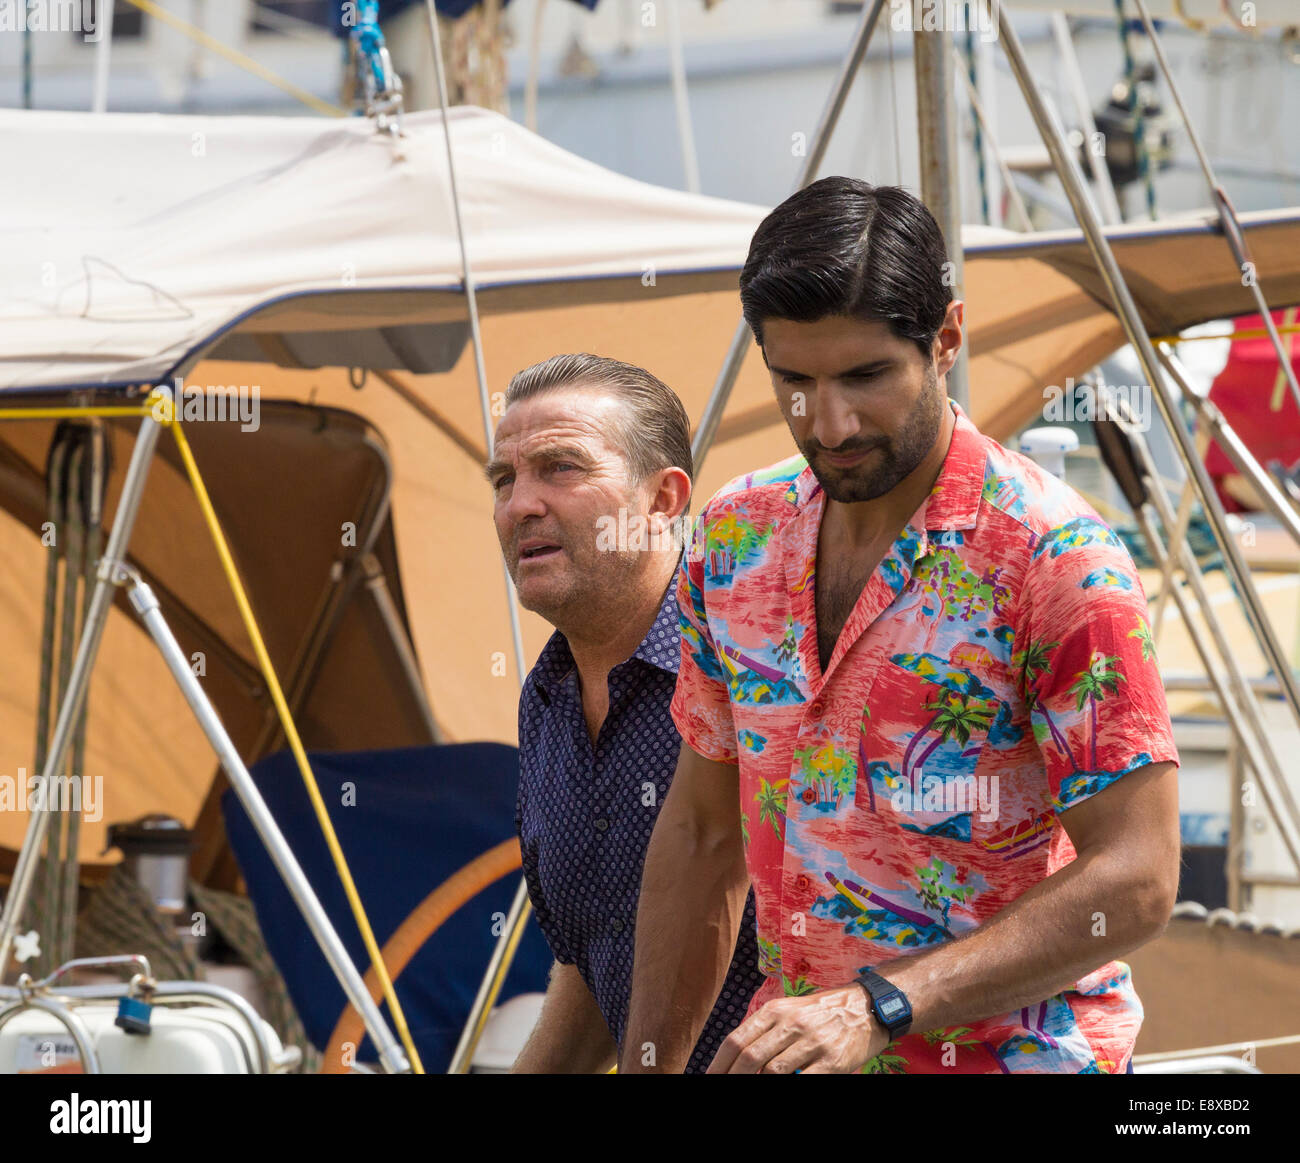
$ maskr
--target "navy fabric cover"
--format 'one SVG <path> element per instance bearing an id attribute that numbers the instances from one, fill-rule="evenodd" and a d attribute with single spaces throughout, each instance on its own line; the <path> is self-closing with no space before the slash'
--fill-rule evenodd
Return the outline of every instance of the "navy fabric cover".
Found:
<path id="1" fill-rule="evenodd" d="M 454 871 L 513 834 L 518 765 L 516 748 L 496 743 L 472 743 L 371 752 L 311 754 L 312 768 L 380 947 L 411 911 Z M 430 939 L 396 980 L 396 990 L 426 1071 L 446 1070 L 496 941 L 494 933 L 509 908 L 521 876 L 512 872 L 460 908 Z M 232 789 L 221 799 L 228 835 L 268 946 L 312 1042 L 323 1050 L 342 1012 L 346 998 Z M 284 750 L 254 765 L 252 776 L 359 969 L 364 973 L 370 962 L 292 755 Z M 544 992 L 552 958 L 539 929 L 530 920 L 499 1002 L 523 992 Z M 360 1061 L 376 1060 L 368 1037 L 357 1054 Z"/>

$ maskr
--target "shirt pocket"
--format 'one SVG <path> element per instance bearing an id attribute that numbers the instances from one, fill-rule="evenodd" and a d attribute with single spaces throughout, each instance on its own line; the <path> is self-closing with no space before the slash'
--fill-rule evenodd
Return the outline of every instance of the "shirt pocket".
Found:
<path id="1" fill-rule="evenodd" d="M 930 654 L 903 654 L 892 655 L 882 667 L 873 687 L 859 747 L 860 801 L 904 830 L 930 839 L 967 843 L 997 815 L 996 776 L 977 772 L 991 730 L 1006 719 L 1009 710 L 994 690 L 971 671 Z"/>

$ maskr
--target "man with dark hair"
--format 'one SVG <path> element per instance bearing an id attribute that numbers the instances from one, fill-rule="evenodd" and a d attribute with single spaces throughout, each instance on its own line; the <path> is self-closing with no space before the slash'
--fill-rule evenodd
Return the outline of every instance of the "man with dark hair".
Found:
<path id="1" fill-rule="evenodd" d="M 516 821 L 530 897 L 556 962 L 538 1026 L 514 1066 L 516 1072 L 599 1072 L 614 1066 L 626 1019 L 638 892 L 646 844 L 673 775 L 681 743 L 669 711 L 681 651 L 674 579 L 681 553 L 680 528 L 689 504 L 693 472 L 687 416 L 677 396 L 646 370 L 601 356 L 560 355 L 518 373 L 508 387 L 487 473 L 495 495 L 494 517 L 501 548 L 522 604 L 557 627 L 525 681 L 519 708 L 520 780 Z M 727 972 L 716 984 L 687 1066 L 701 1073 L 742 1016 L 759 981 L 751 901 L 739 935 L 730 933 Z"/>
<path id="2" fill-rule="evenodd" d="M 1162 931 L 1178 880 L 1177 754 L 1134 565 L 1117 538 L 1071 488 L 978 432 L 944 390 L 962 344 L 963 303 L 953 299 L 942 234 L 923 205 L 906 192 L 837 176 L 814 183 L 775 209 L 757 229 L 741 279 L 741 300 L 801 457 L 731 482 L 706 505 L 678 580 L 683 649 L 672 712 L 684 742 L 676 775 L 647 852 L 640 907 L 633 994 L 621 1070 L 680 1070 L 716 988 L 749 882 L 755 891 L 763 985 L 709 1069 L 737 1073 L 1117 1072 L 1128 1068 L 1143 1010 L 1121 956 Z"/>

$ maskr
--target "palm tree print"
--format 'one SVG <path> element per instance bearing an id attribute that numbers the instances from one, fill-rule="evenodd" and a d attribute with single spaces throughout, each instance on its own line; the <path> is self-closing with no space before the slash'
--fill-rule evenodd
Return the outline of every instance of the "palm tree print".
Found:
<path id="1" fill-rule="evenodd" d="M 1067 741 L 1055 724 L 1047 707 L 1041 701 L 1035 688 L 1040 677 L 1051 675 L 1050 652 L 1060 646 L 1059 642 L 1046 642 L 1041 638 L 1032 641 L 1027 649 L 1013 652 L 1013 665 L 1021 671 L 1021 692 L 1025 700 L 1027 711 L 1031 714 L 1036 709 L 1042 714 L 1051 735 L 1060 750 L 1068 759 L 1074 772 L 1078 772 L 1080 768 Z"/>
<path id="2" fill-rule="evenodd" d="M 815 991 L 816 987 L 803 976 L 799 976 L 793 982 L 786 976 L 782 974 L 782 983 L 785 996 L 801 996 Z"/>
<path id="3" fill-rule="evenodd" d="M 760 778 L 760 788 L 753 798 L 759 806 L 759 821 L 770 823 L 778 841 L 783 839 L 778 820 L 784 821 L 786 816 L 785 793 L 788 780 L 778 781 L 774 784 L 769 784 L 767 780 Z"/>
<path id="4" fill-rule="evenodd" d="M 1154 659 L 1156 654 L 1154 640 L 1151 631 L 1144 618 L 1140 616 L 1136 628 L 1130 631 L 1127 636 L 1138 639 L 1141 644 L 1143 661 L 1150 661 Z"/>
<path id="5" fill-rule="evenodd" d="M 982 700 L 972 706 L 968 695 L 946 691 L 924 709 L 936 711 L 925 730 L 937 730 L 938 734 L 915 760 L 914 770 L 923 770 L 924 764 L 932 752 L 950 738 L 955 737 L 963 749 L 968 742 L 973 728 L 988 729 L 996 714 L 997 706 Z"/>
<path id="6" fill-rule="evenodd" d="M 842 798 L 853 794 L 857 768 L 851 754 L 829 741 L 795 749 L 794 757 L 800 763 L 801 775 L 805 788 L 804 801 L 838 806 Z"/>
<path id="7" fill-rule="evenodd" d="M 1097 737 L 1098 733 L 1097 706 L 1107 693 L 1117 693 L 1119 682 L 1127 680 L 1121 671 L 1111 667 L 1120 661 L 1119 656 L 1107 656 L 1099 651 L 1094 651 L 1089 668 L 1077 674 L 1075 682 L 1070 689 L 1077 697 L 1076 710 L 1082 711 L 1086 703 L 1090 706 L 1091 726 L 1091 754 L 1092 770 L 1097 771 Z"/>
<path id="8" fill-rule="evenodd" d="M 907 1059 L 900 1055 L 891 1055 L 886 1052 L 882 1053 L 871 1059 L 861 1068 L 860 1073 L 867 1074 L 906 1074 Z"/>

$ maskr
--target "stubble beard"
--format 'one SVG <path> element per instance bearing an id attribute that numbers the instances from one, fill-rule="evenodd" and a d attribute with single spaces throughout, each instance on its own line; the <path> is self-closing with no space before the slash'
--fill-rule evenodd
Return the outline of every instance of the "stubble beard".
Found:
<path id="1" fill-rule="evenodd" d="M 619 598 L 634 591 L 639 569 L 644 565 L 645 553 L 634 551 L 604 551 L 596 548 L 594 526 L 589 541 L 578 545 L 568 537 L 561 543 L 567 560 L 559 564 L 564 574 L 539 587 L 536 596 L 528 598 L 520 591 L 521 605 L 540 616 L 557 629 L 567 634 L 581 628 L 588 632 L 611 615 L 610 605 L 617 606 Z M 513 578 L 518 590 L 518 565 Z"/>
<path id="2" fill-rule="evenodd" d="M 934 366 L 930 363 L 926 368 L 924 388 L 904 428 L 892 438 L 866 440 L 841 446 L 834 451 L 848 453 L 867 448 L 877 448 L 865 463 L 849 468 L 838 468 L 824 460 L 823 447 L 810 441 L 797 444 L 827 496 L 837 503 L 851 503 L 874 500 L 890 492 L 918 467 L 932 449 L 942 427 L 944 393 L 940 390 Z"/>

